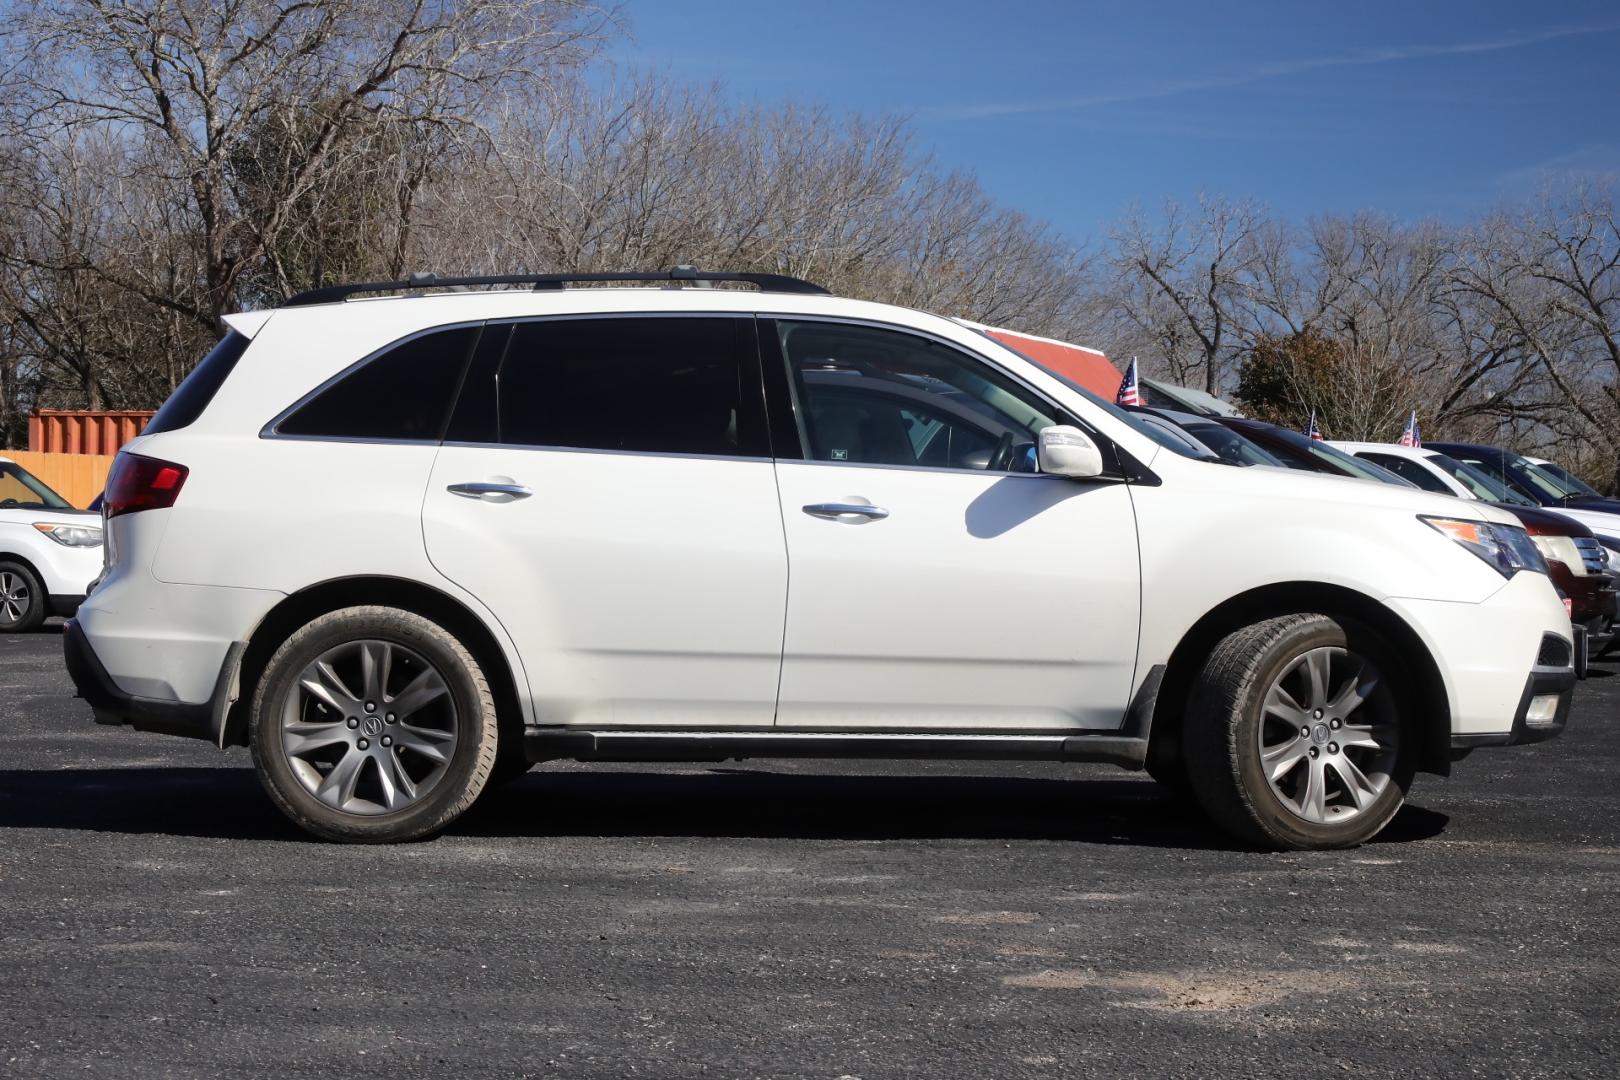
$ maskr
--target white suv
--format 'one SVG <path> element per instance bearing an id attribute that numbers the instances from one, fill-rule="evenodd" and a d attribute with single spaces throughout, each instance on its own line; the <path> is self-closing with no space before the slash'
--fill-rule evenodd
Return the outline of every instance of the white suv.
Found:
<path id="1" fill-rule="evenodd" d="M 1535 741 L 1563 728 L 1574 682 L 1571 627 L 1535 547 L 1506 512 L 1412 490 L 1213 461 L 960 322 L 915 310 L 843 299 L 790 277 L 695 272 L 611 276 L 678 287 L 723 280 L 761 288 L 570 288 L 562 275 L 433 280 L 315 290 L 273 310 L 229 317 L 231 331 L 117 461 L 106 497 L 108 568 L 64 636 L 69 670 L 99 720 L 248 746 L 270 797 L 301 826 L 332 840 L 398 841 L 443 829 L 493 781 L 549 759 L 710 761 L 755 756 L 1042 759 L 1144 766 L 1248 844 L 1288 848 L 1344 847 L 1370 838 L 1397 812 L 1416 770 L 1441 773 L 1473 747 Z"/>
<path id="2" fill-rule="evenodd" d="M 10 458 L 0 457 L 0 634 L 35 630 L 50 615 L 72 615 L 102 566 L 102 530 L 99 518 L 88 512 L 75 509 L 52 489 Z"/>

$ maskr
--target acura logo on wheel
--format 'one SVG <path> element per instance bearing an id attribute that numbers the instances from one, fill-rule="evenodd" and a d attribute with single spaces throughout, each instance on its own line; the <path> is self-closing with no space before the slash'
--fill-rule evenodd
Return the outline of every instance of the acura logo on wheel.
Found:
<path id="1" fill-rule="evenodd" d="M 363 721 L 361 728 L 363 733 L 368 737 L 374 737 L 378 735 L 382 732 L 384 726 L 383 722 L 379 717 L 373 716 L 368 716 Z"/>

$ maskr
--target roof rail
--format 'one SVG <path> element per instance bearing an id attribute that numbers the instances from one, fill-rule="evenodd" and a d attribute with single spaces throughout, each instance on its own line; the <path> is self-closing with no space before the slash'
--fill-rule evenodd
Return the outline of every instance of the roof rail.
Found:
<path id="1" fill-rule="evenodd" d="M 341 301 L 357 294 L 474 286 L 531 285 L 535 291 L 561 289 L 567 284 L 601 282 L 733 282 L 750 284 L 769 292 L 828 295 L 830 291 L 819 285 L 794 277 L 769 273 L 704 271 L 689 265 L 680 265 L 663 272 L 626 272 L 515 274 L 451 277 L 442 277 L 432 272 L 420 272 L 400 281 L 343 284 L 319 287 L 302 291 L 282 302 L 281 307 L 305 306 Z"/>

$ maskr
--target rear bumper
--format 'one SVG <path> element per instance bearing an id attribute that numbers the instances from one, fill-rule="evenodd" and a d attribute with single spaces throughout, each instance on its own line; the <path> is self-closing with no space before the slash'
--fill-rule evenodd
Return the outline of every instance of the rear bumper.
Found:
<path id="1" fill-rule="evenodd" d="M 132 726 L 138 730 L 216 741 L 231 700 L 235 661 L 240 655 L 240 647 L 233 650 L 220 674 L 214 693 L 208 703 L 194 704 L 132 695 L 120 688 L 97 657 L 77 620 L 70 619 L 65 625 L 63 633 L 64 660 L 78 696 L 91 705 L 97 724 Z"/>

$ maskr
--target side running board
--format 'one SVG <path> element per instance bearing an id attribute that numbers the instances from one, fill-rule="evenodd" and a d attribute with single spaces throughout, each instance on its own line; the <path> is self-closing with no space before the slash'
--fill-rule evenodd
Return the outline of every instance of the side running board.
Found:
<path id="1" fill-rule="evenodd" d="M 525 735 L 526 756 L 533 762 L 561 759 L 609 762 L 711 762 L 750 758 L 821 758 L 1031 760 L 1106 762 L 1141 769 L 1146 758 L 1148 739 L 1112 733 L 1073 735 L 931 734 L 896 733 L 724 732 L 635 730 L 588 730 L 554 727 L 529 729 Z"/>

